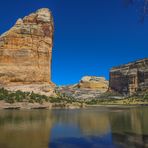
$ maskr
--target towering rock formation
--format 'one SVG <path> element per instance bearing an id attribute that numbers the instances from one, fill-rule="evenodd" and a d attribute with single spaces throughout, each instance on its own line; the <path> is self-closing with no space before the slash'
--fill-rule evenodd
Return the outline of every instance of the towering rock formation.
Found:
<path id="1" fill-rule="evenodd" d="M 21 83 L 25 83 L 29 84 L 36 83 L 50 83 L 51 71 L 52 46 L 53 42 L 53 19 L 51 13 L 48 9 L 44 8 L 40 9 L 34 13 L 32 13 L 22 19 L 18 19 L 16 23 L 11 29 L 0 36 L 0 84 Z"/>
<path id="2" fill-rule="evenodd" d="M 144 91 L 148 89 L 148 58 L 146 58 L 141 60 L 140 60 L 116 67 L 112 68 L 110 71 L 110 81 L 109 86 L 110 90 L 113 90 L 123 94 L 128 94 L 132 95 L 133 94 L 137 91 Z"/>

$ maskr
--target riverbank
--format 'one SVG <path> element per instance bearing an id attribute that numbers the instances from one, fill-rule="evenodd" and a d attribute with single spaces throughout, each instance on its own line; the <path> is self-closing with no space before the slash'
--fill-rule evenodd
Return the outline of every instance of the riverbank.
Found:
<path id="1" fill-rule="evenodd" d="M 148 95 L 144 95 L 144 97 L 137 97 L 121 98 L 120 96 L 120 99 L 116 97 L 117 98 L 111 98 L 103 97 L 105 98 L 87 99 L 77 99 L 58 92 L 57 93 L 55 92 L 56 95 L 54 96 L 48 96 L 40 94 L 37 94 L 33 92 L 23 92 L 19 90 L 17 91 L 10 91 L 3 88 L 1 88 L 0 91 L 0 109 L 53 109 L 58 108 L 71 109 L 84 108 L 98 106 L 102 105 L 103 106 L 118 106 L 123 105 L 121 106 L 136 105 L 148 105 Z"/>
<path id="2" fill-rule="evenodd" d="M 22 102 L 8 103 L 4 101 L 0 101 L 0 110 L 5 109 L 9 110 L 10 109 L 14 109 L 18 110 L 22 109 L 23 111 L 23 109 L 27 110 L 34 109 L 63 109 L 61 108 L 68 109 L 76 109 L 83 108 L 86 106 L 76 102 L 74 103 L 55 103 L 45 102 L 41 104 L 40 103 L 36 103 Z"/>
<path id="3" fill-rule="evenodd" d="M 88 101 L 85 103 L 89 106 L 93 106 L 108 105 L 106 106 L 113 105 L 117 106 L 124 105 L 126 106 L 131 105 L 148 105 L 148 99 L 138 98 L 124 98 L 122 99 L 93 99 L 89 101 Z"/>
<path id="4" fill-rule="evenodd" d="M 122 103 L 119 104 L 115 103 L 117 104 L 109 103 L 95 104 L 90 105 L 90 104 L 74 102 L 72 103 L 64 103 L 66 102 L 60 103 L 55 103 L 45 102 L 41 104 L 36 102 L 37 103 L 22 102 L 8 103 L 4 101 L 0 101 L 0 110 L 14 110 L 12 109 L 19 110 L 23 110 L 40 109 L 78 109 L 82 108 L 99 107 L 104 107 L 115 108 L 120 107 L 124 108 L 131 107 L 144 106 L 148 106 L 148 103 L 146 102 L 143 103 L 143 102 L 127 104 Z"/>
<path id="5" fill-rule="evenodd" d="M 15 91 L 12 91 L 2 88 L 0 90 L 0 109 L 44 109 L 61 108 L 67 108 L 71 109 L 76 108 L 80 108 L 84 107 L 83 103 L 79 101 L 77 101 L 72 98 L 70 98 L 64 95 L 58 93 L 54 96 L 47 96 L 42 94 L 38 94 L 33 92 L 24 92 L 19 90 Z"/>

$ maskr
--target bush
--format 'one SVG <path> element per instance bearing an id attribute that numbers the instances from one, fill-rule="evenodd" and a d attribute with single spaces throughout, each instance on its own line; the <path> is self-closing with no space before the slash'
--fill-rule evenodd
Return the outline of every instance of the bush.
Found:
<path id="1" fill-rule="evenodd" d="M 98 103 L 98 100 L 94 99 L 91 100 L 86 102 L 86 104 L 90 105 L 94 105 Z"/>
<path id="2" fill-rule="evenodd" d="M 82 103 L 80 102 L 82 101 L 77 100 L 74 98 L 70 96 L 68 96 L 65 94 L 63 94 L 59 92 L 57 92 L 57 97 L 49 97 L 45 95 L 35 94 L 37 93 L 31 92 L 32 93 L 28 92 L 23 92 L 19 90 L 15 92 L 9 91 L 3 88 L 1 88 L 0 91 L 0 100 L 4 100 L 9 103 L 20 102 L 26 101 L 30 103 L 38 102 L 38 103 L 42 104 L 44 101 L 54 103 L 70 103 L 70 104 L 74 102 Z M 94 101 L 89 102 L 92 104 L 93 104 L 97 103 Z"/>

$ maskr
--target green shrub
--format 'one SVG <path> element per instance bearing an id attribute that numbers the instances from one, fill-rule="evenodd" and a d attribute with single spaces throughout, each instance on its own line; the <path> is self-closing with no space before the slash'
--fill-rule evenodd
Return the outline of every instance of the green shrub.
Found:
<path id="1" fill-rule="evenodd" d="M 30 99 L 29 102 L 30 103 L 34 103 L 34 100 Z"/>
<path id="2" fill-rule="evenodd" d="M 74 102 L 82 103 L 80 102 L 84 103 L 85 101 L 81 102 L 83 101 L 77 100 L 71 96 L 66 95 L 65 93 L 63 94 L 59 92 L 55 92 L 57 93 L 57 97 L 49 97 L 45 95 L 35 94 L 37 93 L 31 92 L 32 93 L 28 92 L 23 92 L 19 90 L 15 92 L 9 91 L 3 88 L 1 88 L 0 91 L 0 100 L 4 100 L 9 103 L 20 102 L 26 101 L 32 103 L 37 102 L 41 104 L 45 101 L 47 102 L 56 103 L 70 103 L 70 104 Z M 87 103 L 93 104 L 95 104 L 98 102 L 94 100 Z"/>

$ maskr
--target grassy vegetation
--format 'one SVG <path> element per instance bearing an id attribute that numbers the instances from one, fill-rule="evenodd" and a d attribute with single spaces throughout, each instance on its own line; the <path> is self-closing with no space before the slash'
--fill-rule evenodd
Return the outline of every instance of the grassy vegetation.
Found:
<path id="1" fill-rule="evenodd" d="M 52 98 L 51 103 L 56 103 L 54 102 L 60 103 L 64 103 L 65 105 L 68 104 L 79 104 L 81 108 L 82 107 L 84 107 L 82 106 L 86 103 L 82 100 L 78 100 L 71 96 L 69 96 L 64 93 L 62 93 L 58 91 L 56 91 L 57 98 L 56 96 L 56 98 Z"/>
<path id="2" fill-rule="evenodd" d="M 49 101 L 52 99 L 44 95 L 35 94 L 34 92 L 24 92 L 17 90 L 19 91 L 13 92 L 9 91 L 3 88 L 1 88 L 0 91 L 0 100 L 4 100 L 9 103 L 22 102 L 27 102 L 25 101 L 32 103 L 37 102 L 42 104 L 44 100 L 45 101 Z"/>
<path id="3" fill-rule="evenodd" d="M 19 91 L 19 90 L 15 92 L 9 91 L 3 88 L 1 88 L 0 91 L 0 100 L 4 100 L 9 103 L 21 102 L 25 102 L 34 103 L 36 102 L 41 104 L 45 102 L 48 102 L 56 104 L 61 104 L 63 107 L 63 105 L 77 103 L 81 105 L 82 107 L 84 104 L 91 105 L 97 105 L 102 104 L 100 105 L 119 104 L 148 104 L 148 91 L 143 93 L 136 94 L 132 96 L 125 98 L 117 99 L 119 98 L 113 98 L 111 97 L 117 95 L 115 94 L 106 93 L 101 96 L 98 98 L 94 99 L 82 100 L 78 100 L 70 96 L 68 96 L 65 94 L 61 93 L 57 91 L 56 93 L 56 97 L 50 97 L 43 95 L 37 94 L 33 92 L 25 92 Z"/>
<path id="4" fill-rule="evenodd" d="M 72 97 L 66 96 L 66 94 L 63 94 L 59 92 L 56 92 L 56 97 L 50 97 L 43 95 L 37 94 L 33 92 L 25 92 L 19 91 L 19 90 L 14 92 L 6 90 L 7 89 L 1 88 L 0 89 L 0 100 L 3 100 L 7 102 L 7 103 L 24 102 L 34 103 L 36 102 L 41 104 L 45 102 L 64 104 L 81 103 L 81 101 L 77 101 Z"/>
<path id="5" fill-rule="evenodd" d="M 127 105 L 134 104 L 148 104 L 148 92 L 141 92 L 143 93 L 138 93 L 128 97 L 122 98 L 122 97 L 119 99 L 115 98 L 111 98 L 115 95 L 112 95 L 109 93 L 104 94 L 98 98 L 87 101 L 86 100 L 86 104 L 91 105 L 105 105 L 109 104 L 107 105 L 112 104 L 110 105 L 118 104 L 116 105 L 121 104 L 121 105 L 123 104 Z"/>
<path id="6" fill-rule="evenodd" d="M 116 104 L 114 105 L 122 104 L 120 105 L 124 104 L 126 105 L 135 104 L 148 104 L 148 92 L 139 93 L 132 95 L 134 96 L 126 97 L 126 98 L 121 95 L 121 94 L 114 92 L 107 92 L 103 94 L 99 97 L 94 99 L 82 99 L 78 100 L 72 97 L 66 96 L 66 94 L 63 94 L 59 92 L 57 92 L 57 96 L 59 96 L 58 99 L 61 102 L 64 100 L 65 100 L 70 103 L 77 102 L 82 104 L 83 106 L 83 104 L 92 105 L 111 105 L 109 104 L 113 105 Z M 55 98 L 54 101 L 57 100 L 57 98 Z"/>
<path id="7" fill-rule="evenodd" d="M 115 99 L 91 99 L 93 100 L 86 101 L 86 104 L 90 105 L 94 105 L 105 104 L 112 104 L 116 103 Z"/>

